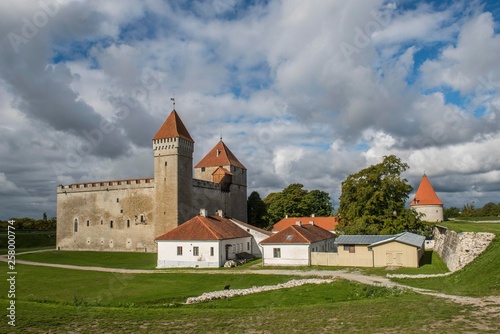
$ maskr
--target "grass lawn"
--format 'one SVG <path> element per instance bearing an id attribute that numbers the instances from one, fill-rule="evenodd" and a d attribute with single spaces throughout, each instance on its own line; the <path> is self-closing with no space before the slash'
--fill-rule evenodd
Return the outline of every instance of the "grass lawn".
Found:
<path id="1" fill-rule="evenodd" d="M 462 269 L 451 275 L 446 277 L 442 277 L 422 279 L 392 279 L 403 284 L 439 291 L 450 294 L 477 296 L 500 295 L 500 242 L 499 238 L 500 230 L 500 223 L 478 223 L 450 221 L 439 224 L 458 232 L 491 232 L 496 234 L 496 236 L 486 250 L 479 257 Z"/>
<path id="2" fill-rule="evenodd" d="M 19 231 L 15 231 L 16 251 L 19 252 L 19 249 L 31 248 L 50 247 L 56 248 L 56 231 L 37 231 L 33 232 Z M 8 236 L 7 231 L 0 231 L 0 250 L 1 254 L 7 254 L 7 246 Z"/>
<path id="3" fill-rule="evenodd" d="M 67 264 L 79 266 L 92 266 L 112 268 L 133 269 L 156 269 L 157 253 L 120 252 L 103 252 L 81 251 L 60 251 L 54 250 L 52 251 L 38 253 L 22 254 L 17 256 L 18 259 L 39 262 L 59 264 Z"/>
<path id="4" fill-rule="evenodd" d="M 182 305 L 185 298 L 209 291 L 220 290 L 225 284 L 231 284 L 231 288 L 242 288 L 280 283 L 290 280 L 292 276 L 246 275 L 161 273 L 149 274 L 118 274 L 18 265 L 16 300 L 16 328 L 10 332 L 19 333 L 120 333 L 124 332 L 145 333 L 263 333 L 317 333 L 321 332 L 388 333 L 415 333 L 425 331 L 440 333 L 452 331 L 461 332 L 465 327 L 471 332 L 488 329 L 495 329 L 495 319 L 475 314 L 471 308 L 411 292 L 368 286 L 341 280 L 328 284 L 302 286 L 192 305 Z M 6 296 L 0 295 L 0 308 L 4 309 L 8 306 Z M 8 332 L 5 319 L 0 325 L 0 332 Z"/>

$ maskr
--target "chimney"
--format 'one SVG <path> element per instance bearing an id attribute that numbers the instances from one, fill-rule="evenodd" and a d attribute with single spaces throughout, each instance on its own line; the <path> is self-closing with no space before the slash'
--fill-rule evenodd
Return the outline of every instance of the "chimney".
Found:
<path id="1" fill-rule="evenodd" d="M 221 209 L 220 209 L 216 211 L 217 215 L 217 216 L 224 217 L 225 215 L 223 210 Z"/>
<path id="2" fill-rule="evenodd" d="M 302 225 L 301 221 L 296 221 L 296 225 L 298 226 L 302 226 Z"/>
<path id="3" fill-rule="evenodd" d="M 207 209 L 202 208 L 201 210 L 200 208 L 200 216 L 207 217 L 208 213 Z"/>
<path id="4" fill-rule="evenodd" d="M 314 226 L 315 225 L 313 220 L 311 220 L 310 219 L 309 224 Z"/>
<path id="5" fill-rule="evenodd" d="M 312 216 L 310 217 L 313 217 L 314 219 L 315 215 L 314 213 L 310 215 Z"/>
<path id="6" fill-rule="evenodd" d="M 288 215 L 286 215 L 285 218 L 288 219 Z"/>

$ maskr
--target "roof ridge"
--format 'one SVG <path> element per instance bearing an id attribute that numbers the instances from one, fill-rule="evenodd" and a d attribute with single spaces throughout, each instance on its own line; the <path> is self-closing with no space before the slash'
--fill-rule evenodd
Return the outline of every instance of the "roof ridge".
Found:
<path id="1" fill-rule="evenodd" d="M 310 242 L 312 241 L 307 238 L 307 237 L 303 235 L 303 233 L 296 228 L 298 227 L 303 227 L 302 224 L 300 226 L 298 225 L 293 225 L 289 226 L 296 230 L 299 235 L 305 240 Z"/>
<path id="2" fill-rule="evenodd" d="M 198 215 L 197 217 L 201 222 L 216 239 L 221 240 L 220 236 L 217 235 L 206 223 L 201 217 L 207 218 L 210 219 L 209 217 L 205 216 L 200 216 Z"/>

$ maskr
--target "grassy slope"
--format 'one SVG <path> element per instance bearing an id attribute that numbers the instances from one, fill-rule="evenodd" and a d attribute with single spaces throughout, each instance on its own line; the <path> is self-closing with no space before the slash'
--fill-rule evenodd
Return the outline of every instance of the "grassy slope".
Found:
<path id="1" fill-rule="evenodd" d="M 186 297 L 220 289 L 226 284 L 231 284 L 232 289 L 285 282 L 293 277 L 285 276 L 251 275 L 163 274 L 144 274 L 128 275 L 19 265 L 17 280 L 17 332 L 90 332 L 97 333 L 112 332 L 161 333 L 166 331 L 184 333 L 257 332 L 290 333 L 345 331 L 363 333 L 377 331 L 386 333 L 419 332 L 423 329 L 434 332 L 458 331 L 465 326 L 469 329 L 477 319 L 468 308 L 425 296 L 378 287 L 365 286 L 341 280 L 321 285 L 307 285 L 291 289 L 286 289 L 193 305 L 179 305 Z M 0 308 L 5 309 L 7 302 L 3 294 L 0 298 Z M 0 333 L 7 326 L 4 320 L 0 325 Z"/>
<path id="2" fill-rule="evenodd" d="M 445 277 L 422 279 L 394 279 L 403 284 L 435 290 L 446 293 L 451 294 L 475 296 L 500 295 L 500 242 L 499 238 L 500 230 L 500 224 L 496 223 L 488 223 L 447 222 L 440 224 L 458 232 L 491 232 L 496 234 L 496 236 L 486 250 L 475 260 L 464 268 L 449 276 Z"/>
<path id="3" fill-rule="evenodd" d="M 59 264 L 68 264 L 80 266 L 95 266 L 113 268 L 136 269 L 155 269 L 157 258 L 157 253 L 146 253 L 110 252 L 71 251 L 58 251 L 54 250 L 49 252 L 24 254 L 16 256 L 18 259 L 39 262 Z"/>

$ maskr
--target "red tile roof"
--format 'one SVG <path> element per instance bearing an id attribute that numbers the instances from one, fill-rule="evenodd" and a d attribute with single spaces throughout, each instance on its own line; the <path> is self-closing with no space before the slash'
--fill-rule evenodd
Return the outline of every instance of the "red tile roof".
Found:
<path id="1" fill-rule="evenodd" d="M 185 139 L 189 141 L 194 142 L 187 129 L 183 123 L 179 116 L 175 110 L 173 110 L 158 131 L 154 137 L 153 140 L 178 137 Z"/>
<path id="2" fill-rule="evenodd" d="M 415 196 L 415 197 L 409 206 L 422 205 L 443 205 L 443 202 L 439 199 L 430 182 L 426 175 L 424 174 Z"/>
<path id="3" fill-rule="evenodd" d="M 156 238 L 155 240 L 222 240 L 246 237 L 250 237 L 251 235 L 233 223 L 227 218 L 216 216 L 196 216 L 170 231 Z"/>
<path id="4" fill-rule="evenodd" d="M 309 224 L 303 224 L 300 226 L 296 225 L 292 225 L 277 233 L 261 241 L 261 244 L 291 244 L 304 243 L 308 244 L 319 241 L 328 239 L 334 237 L 334 234 L 318 226 L 314 225 L 307 223 Z"/>
<path id="5" fill-rule="evenodd" d="M 274 231 L 279 231 L 283 230 L 289 226 L 294 225 L 299 221 L 303 224 L 309 224 L 313 220 L 314 224 L 326 230 L 331 231 L 335 230 L 338 223 L 335 217 L 290 217 L 288 218 L 284 218 L 275 224 L 273 226 L 271 230 Z"/>
<path id="6" fill-rule="evenodd" d="M 213 148 L 194 168 L 208 167 L 225 166 L 229 165 L 238 167 L 246 170 L 246 168 L 236 157 L 229 149 L 221 139 Z"/>

